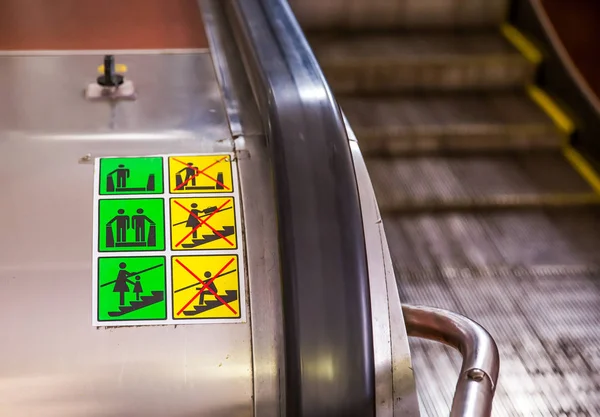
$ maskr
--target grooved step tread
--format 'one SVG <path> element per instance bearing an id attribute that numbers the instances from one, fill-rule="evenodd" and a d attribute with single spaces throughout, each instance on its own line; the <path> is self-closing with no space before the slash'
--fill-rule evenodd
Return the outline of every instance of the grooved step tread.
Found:
<path id="1" fill-rule="evenodd" d="M 568 163 L 559 152 L 541 152 L 528 154 L 479 155 L 457 156 L 375 158 L 366 160 L 380 208 L 382 212 L 432 210 L 448 210 L 505 207 L 565 206 L 598 204 L 599 200 L 591 188 Z"/>
<path id="2" fill-rule="evenodd" d="M 289 2 L 304 29 L 368 30 L 413 29 L 472 29 L 496 27 L 506 19 L 506 13 L 509 4 L 509 0 L 371 0 L 367 1 L 347 0 L 293 0 Z"/>
<path id="3" fill-rule="evenodd" d="M 498 417 L 571 416 L 594 416 L 600 409 L 600 387 L 597 382 L 600 377 L 600 330 L 597 324 L 600 320 L 600 288 L 598 284 L 600 274 L 597 270 L 595 274 L 580 275 L 575 273 L 552 275 L 536 272 L 524 276 L 519 274 L 505 274 L 501 278 L 475 274 L 471 277 L 441 275 L 421 277 L 419 281 L 407 281 L 399 274 L 398 285 L 403 302 L 442 307 L 462 314 L 478 322 L 492 334 L 499 348 L 501 368 L 492 415 Z M 455 388 L 446 381 L 457 381 L 461 360 L 459 354 L 436 343 L 411 339 L 410 344 L 418 391 L 421 395 L 423 416 L 447 416 L 449 405 Z M 520 268 L 529 272 L 530 267 Z"/>
<path id="4" fill-rule="evenodd" d="M 413 153 L 436 152 L 496 151 L 538 149 L 558 149 L 563 140 L 559 132 L 548 117 L 522 92 L 496 92 L 492 93 L 447 94 L 430 94 L 366 97 L 340 97 L 338 100 L 358 139 L 362 152 L 366 155 L 400 155 Z"/>
<path id="5" fill-rule="evenodd" d="M 492 415 L 502 417 L 557 416 L 561 415 L 586 416 L 597 415 L 600 408 L 600 326 L 600 251 L 600 211 L 586 209 L 555 212 L 551 211 L 472 213 L 409 216 L 384 216 L 384 223 L 395 267 L 400 297 L 404 302 L 440 307 L 463 314 L 479 323 L 490 332 L 499 346 L 501 369 Z M 447 416 L 454 389 L 452 382 L 457 378 L 461 361 L 457 353 L 438 344 L 412 339 L 411 344 L 412 358 L 424 416 Z"/>
<path id="6" fill-rule="evenodd" d="M 584 265 L 600 268 L 600 210 L 588 208 L 563 210 L 548 210 L 544 209 L 459 213 L 424 213 L 411 216 L 384 214 L 383 221 L 390 249 L 397 270 L 435 269 L 439 272 L 449 267 L 458 270 L 464 268 L 492 268 L 503 265 L 514 267 L 541 266 L 551 267 L 558 265 L 573 267 Z"/>
<path id="7" fill-rule="evenodd" d="M 442 33 L 424 34 L 420 33 L 362 34 L 309 34 L 309 41 L 332 88 L 337 93 L 385 93 L 405 91 L 423 91 L 442 90 L 446 91 L 515 88 L 524 85 L 533 75 L 534 67 L 498 33 L 465 34 L 457 33 Z"/>

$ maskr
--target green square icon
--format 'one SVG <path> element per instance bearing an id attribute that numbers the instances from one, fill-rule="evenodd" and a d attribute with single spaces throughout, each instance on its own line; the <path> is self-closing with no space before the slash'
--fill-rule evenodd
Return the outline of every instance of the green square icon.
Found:
<path id="1" fill-rule="evenodd" d="M 163 193 L 163 161 L 161 157 L 133 157 L 129 158 L 100 158 L 99 180 L 100 182 L 99 187 L 100 195 L 150 194 L 159 194 Z"/>
<path id="2" fill-rule="evenodd" d="M 97 300 L 97 321 L 154 320 L 166 320 L 166 280 L 165 257 L 103 257 L 98 259 Z"/>
<path id="3" fill-rule="evenodd" d="M 154 251 L 160 251 L 165 249 L 164 212 L 164 204 L 163 199 L 107 199 L 99 200 L 98 217 L 98 251 L 105 252 Z"/>

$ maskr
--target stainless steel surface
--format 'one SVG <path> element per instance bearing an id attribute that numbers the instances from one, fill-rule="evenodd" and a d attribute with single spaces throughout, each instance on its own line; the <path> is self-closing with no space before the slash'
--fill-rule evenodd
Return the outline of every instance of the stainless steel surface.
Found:
<path id="1" fill-rule="evenodd" d="M 508 0 L 373 0 L 369 1 L 359 0 L 291 0 L 294 10 L 303 26 L 309 29 L 391 29 L 399 28 L 406 29 L 433 29 L 474 28 L 489 27 L 500 23 L 505 17 Z"/>
<path id="2" fill-rule="evenodd" d="M 84 88 L 98 76 L 96 70 L 103 55 L 73 55 L 6 57 L 0 58 L 0 82 L 8 86 L 0 103 L 0 125 L 4 131 L 33 133 L 50 138 L 60 134 L 83 136 L 110 133 L 126 136 L 110 136 L 121 139 L 130 134 L 146 134 L 157 138 L 161 135 L 185 140 L 200 135 L 204 137 L 226 139 L 230 137 L 223 111 L 222 102 L 209 55 L 205 53 L 177 54 L 120 55 L 116 57 L 121 62 L 128 64 L 128 78 L 133 80 L 141 98 L 134 102 L 123 102 L 114 107 L 105 102 L 91 103 L 83 99 Z M 193 74 L 209 74 L 206 80 L 189 81 Z M 231 143 L 225 143 L 222 149 L 228 149 Z M 203 146 L 206 141 L 200 141 L 199 146 Z"/>
<path id="3" fill-rule="evenodd" d="M 378 156 L 394 156 L 430 153 L 502 152 L 507 150 L 558 149 L 564 140 L 550 120 L 523 92 L 499 92 L 489 93 L 448 94 L 440 93 L 374 96 L 341 96 L 339 101 L 360 140 L 361 148 L 364 154 Z"/>
<path id="4" fill-rule="evenodd" d="M 263 185 L 269 183 L 271 175 L 265 137 L 261 135 L 254 136 L 240 136 L 235 141 L 239 167 L 244 172 L 241 183 L 246 226 L 250 303 L 251 310 L 253 386 L 254 416 L 277 417 L 282 415 L 285 390 L 283 383 L 285 375 L 282 297 L 278 239 L 275 213 L 273 189 Z"/>
<path id="5" fill-rule="evenodd" d="M 94 77 L 102 56 L 0 57 L 0 80 L 4 88 L 0 105 L 0 172 L 3 194 L 0 203 L 0 322 L 4 335 L 0 350 L 0 414 L 8 416 L 188 416 L 192 415 L 253 416 L 253 372 L 250 324 L 96 328 L 91 325 L 91 290 L 93 166 L 84 156 L 135 155 L 233 150 L 233 145 L 209 54 L 119 56 L 119 61 L 129 65 L 128 75 L 136 82 L 140 96 L 136 102 L 115 104 L 86 102 L 82 90 Z"/>
<path id="6" fill-rule="evenodd" d="M 460 91 L 477 89 L 483 87 L 490 89 L 519 88 L 533 76 L 535 67 L 522 56 L 497 32 L 471 34 L 437 33 L 430 34 L 418 32 L 401 36 L 385 34 L 322 34 L 310 35 L 309 39 L 333 89 L 338 93 L 352 93 L 387 94 L 400 91 Z"/>
<path id="7" fill-rule="evenodd" d="M 450 413 L 450 417 L 490 417 L 492 409 L 492 402 L 497 382 L 499 371 L 499 354 L 496 344 L 488 332 L 478 324 L 467 318 L 446 310 L 428 307 L 403 305 L 403 311 L 405 318 L 408 335 L 411 336 L 444 343 L 458 350 L 463 358 Z"/>
<path id="8" fill-rule="evenodd" d="M 223 9 L 223 2 L 212 0 L 198 0 L 202 13 L 208 39 L 210 45 L 217 78 L 221 86 L 224 101 L 231 131 L 234 138 L 243 135 L 263 135 L 264 131 L 260 117 L 243 63 L 230 26 Z"/>
<path id="9" fill-rule="evenodd" d="M 372 319 L 375 366 L 376 402 L 376 416 L 419 417 L 418 401 L 410 357 L 407 335 L 390 255 L 373 188 L 365 163 L 351 128 L 347 125 L 360 196 L 367 253 Z"/>
<path id="10" fill-rule="evenodd" d="M 243 204 L 245 208 L 250 307 L 252 314 L 251 326 L 252 334 L 254 416 L 277 417 L 282 415 L 285 396 L 285 373 L 283 319 L 277 224 L 275 212 L 275 197 L 272 187 L 266 185 L 271 183 L 270 158 L 259 115 L 239 52 L 236 46 L 220 0 L 201 0 L 200 3 L 217 75 L 222 88 L 226 110 L 234 139 L 234 146 L 238 155 L 238 165 L 244 174 L 241 180 Z"/>

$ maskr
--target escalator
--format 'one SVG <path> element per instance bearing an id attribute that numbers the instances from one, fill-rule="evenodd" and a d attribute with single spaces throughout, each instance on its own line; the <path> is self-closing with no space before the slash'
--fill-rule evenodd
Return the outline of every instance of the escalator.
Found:
<path id="1" fill-rule="evenodd" d="M 11 4 L 0 24 L 8 32 L 38 34 L 22 27 L 43 15 L 49 34 L 0 54 L 0 76 L 6 87 L 0 113 L 0 171 L 5 193 L 0 206 L 0 324 L 6 336 L 0 346 L 0 415 L 21 416 L 298 416 L 389 417 L 446 416 L 489 417 L 496 391 L 495 416 L 589 416 L 598 414 L 597 281 L 596 229 L 600 182 L 548 116 L 527 96 L 543 97 L 533 84 L 540 70 L 499 35 L 498 25 L 505 20 L 509 0 L 291 0 L 309 41 L 286 0 L 186 0 L 176 5 L 133 1 L 118 19 L 77 19 L 81 34 L 66 30 L 76 9 L 74 0 L 52 8 L 39 0 L 30 17 Z M 127 42 L 91 41 L 94 26 L 117 31 Z M 502 380 L 498 382 L 499 352 L 492 336 L 470 316 L 492 331 L 503 355 Z M 117 29 L 121 21 L 137 21 L 133 35 Z M 444 343 L 461 353 L 425 342 L 408 342 L 409 336 Z M 212 216 L 228 209 L 229 222 Z M 155 35 L 138 37 L 143 26 Z M 319 65 L 328 73 L 334 97 Z M 582 144 L 596 141 L 587 131 Z"/>
<path id="2" fill-rule="evenodd" d="M 537 68 L 503 37 L 499 28 L 507 17 L 509 1 L 448 1 L 355 2 L 345 7 L 342 1 L 291 2 L 335 95 L 359 141 L 376 192 L 391 251 L 402 302 L 437 306 L 462 313 L 484 325 L 497 340 L 502 363 L 493 416 L 600 416 L 600 333 L 599 324 L 600 279 L 600 200 L 592 177 L 565 156 L 565 138 L 550 117 L 528 96 L 526 86 L 532 82 Z M 432 417 L 447 415 L 452 400 L 453 382 L 460 366 L 459 357 L 446 348 L 423 341 L 410 342 L 422 413 Z"/>

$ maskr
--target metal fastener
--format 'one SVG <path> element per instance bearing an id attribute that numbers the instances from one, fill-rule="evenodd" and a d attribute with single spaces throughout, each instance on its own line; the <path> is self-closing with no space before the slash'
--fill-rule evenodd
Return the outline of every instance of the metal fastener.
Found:
<path id="1" fill-rule="evenodd" d="M 467 377 L 472 380 L 478 382 L 482 381 L 485 377 L 486 375 L 484 371 L 480 369 L 476 368 L 469 370 L 467 374 Z"/>

